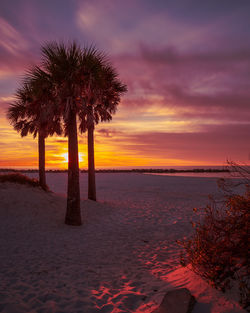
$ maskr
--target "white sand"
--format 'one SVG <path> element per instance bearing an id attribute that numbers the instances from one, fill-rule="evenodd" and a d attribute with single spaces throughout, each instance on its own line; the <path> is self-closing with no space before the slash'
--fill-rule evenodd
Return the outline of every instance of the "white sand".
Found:
<path id="1" fill-rule="evenodd" d="M 207 195 L 217 193 L 216 179 L 160 176 L 137 174 L 97 174 L 97 187 L 98 203 L 83 200 L 81 204 L 84 224 L 80 227 L 74 227 L 63 225 L 66 203 L 65 193 L 66 189 L 67 174 L 59 174 L 47 174 L 49 187 L 58 194 L 46 193 L 39 189 L 13 184 L 0 184 L 0 263 L 1 267 L 0 278 L 0 312 L 8 313 L 55 312 L 79 313 L 110 312 L 114 313 L 127 312 L 151 312 L 161 301 L 166 291 L 173 288 L 187 286 L 198 300 L 198 304 L 195 306 L 194 313 L 237 313 L 244 312 L 234 300 L 211 288 L 202 280 L 190 271 L 179 266 L 179 248 L 175 241 L 189 235 L 192 230 L 189 222 L 196 218 L 192 208 L 207 205 Z M 81 197 L 86 199 L 87 187 L 87 174 L 81 174 Z"/>

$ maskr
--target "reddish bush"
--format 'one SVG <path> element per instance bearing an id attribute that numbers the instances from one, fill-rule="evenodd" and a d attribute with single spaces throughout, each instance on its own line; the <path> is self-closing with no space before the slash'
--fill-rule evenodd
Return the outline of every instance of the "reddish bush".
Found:
<path id="1" fill-rule="evenodd" d="M 204 209 L 204 218 L 201 222 L 193 223 L 194 233 L 192 237 L 186 240 L 178 242 L 184 247 L 186 254 L 181 254 L 181 264 L 185 266 L 189 263 L 194 271 L 206 280 L 213 286 L 218 289 L 225 291 L 229 289 L 234 285 L 238 286 L 241 305 L 245 308 L 250 308 L 250 300 L 249 296 L 250 288 L 250 267 L 249 240 L 250 218 L 250 193 L 249 184 L 245 184 L 246 190 L 243 195 L 229 193 L 231 194 L 224 194 L 224 198 L 222 202 L 217 202 L 213 199 L 211 204 Z"/>

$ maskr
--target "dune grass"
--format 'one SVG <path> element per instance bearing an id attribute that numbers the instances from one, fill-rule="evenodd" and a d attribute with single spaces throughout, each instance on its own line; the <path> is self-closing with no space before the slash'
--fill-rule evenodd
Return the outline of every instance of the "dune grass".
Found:
<path id="1" fill-rule="evenodd" d="M 17 172 L 13 173 L 3 174 L 0 174 L 0 182 L 4 183 L 5 182 L 15 183 L 19 184 L 28 185 L 34 187 L 41 187 L 38 180 L 33 178 L 30 178 L 27 176 Z M 42 188 L 46 191 L 49 191 L 49 189 L 47 185 L 46 188 Z"/>

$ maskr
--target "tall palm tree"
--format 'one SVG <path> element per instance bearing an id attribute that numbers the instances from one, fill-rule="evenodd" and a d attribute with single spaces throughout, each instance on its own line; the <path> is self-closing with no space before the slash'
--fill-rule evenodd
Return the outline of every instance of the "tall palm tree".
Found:
<path id="1" fill-rule="evenodd" d="M 28 135 L 28 133 L 33 134 L 34 139 L 38 134 L 39 169 L 39 181 L 40 185 L 43 189 L 47 189 L 45 173 L 45 137 L 51 136 L 55 133 L 60 135 L 62 131 L 61 129 L 60 118 L 56 112 L 56 108 L 51 99 L 51 84 L 47 75 L 39 67 L 35 67 L 29 71 L 26 76 L 21 87 L 16 91 L 16 101 L 8 108 L 7 116 L 16 131 L 20 132 L 22 137 Z"/>
<path id="2" fill-rule="evenodd" d="M 52 79 L 54 87 L 54 95 L 56 103 L 59 105 L 64 122 L 64 128 L 65 136 L 68 136 L 68 178 L 67 201 L 67 208 L 66 212 L 65 223 L 71 225 L 81 225 L 80 197 L 79 176 L 78 144 L 77 125 L 77 115 L 79 111 L 78 99 L 80 95 L 80 72 L 82 56 L 82 51 L 78 45 L 73 42 L 67 46 L 63 43 L 51 42 L 42 47 L 42 61 L 44 69 Z"/>
<path id="3" fill-rule="evenodd" d="M 42 185 L 46 185 L 45 174 L 45 138 L 46 138 L 55 134 L 60 135 L 62 134 L 61 120 L 60 113 L 59 109 L 54 99 L 54 93 L 52 81 L 50 76 L 40 68 L 36 66 L 31 70 L 28 73 L 27 83 L 31 86 L 34 100 L 32 108 L 36 115 L 38 122 L 38 134 L 39 162 L 39 180 L 41 181 Z"/>
<path id="4" fill-rule="evenodd" d="M 84 80 L 80 101 L 81 101 L 81 109 L 79 113 L 80 121 L 80 131 L 83 132 L 88 131 L 88 198 L 92 200 L 96 201 L 95 167 L 94 158 L 94 129 L 96 124 L 103 121 L 110 121 L 121 99 L 121 95 L 127 91 L 127 87 L 118 79 L 118 75 L 115 70 L 108 61 L 104 55 L 93 48 L 89 48 L 84 50 L 82 65 L 83 65 L 82 71 Z"/>

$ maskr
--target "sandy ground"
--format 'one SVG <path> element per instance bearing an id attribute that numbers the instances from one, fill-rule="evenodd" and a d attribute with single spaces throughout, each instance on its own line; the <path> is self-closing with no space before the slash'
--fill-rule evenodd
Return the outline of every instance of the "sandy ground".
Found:
<path id="1" fill-rule="evenodd" d="M 97 174 L 97 190 L 98 202 L 85 200 L 87 192 L 87 174 L 81 174 L 81 188 L 83 225 L 79 227 L 64 226 L 66 203 L 65 197 L 67 178 L 66 173 L 47 174 L 48 185 L 56 193 L 46 193 L 39 189 L 13 184 L 0 184 L 0 263 L 1 267 L 0 278 L 0 312 L 9 313 L 54 312 L 81 313 L 90 313 L 151 312 L 161 301 L 166 291 L 173 288 L 186 286 L 199 299 L 193 313 L 239 313 L 244 312 L 232 298 L 212 289 L 196 275 L 179 265 L 179 248 L 175 241 L 189 235 L 192 230 L 190 221 L 197 218 L 192 209 L 208 204 L 207 194 L 217 194 L 216 179 L 209 178 L 176 177 L 136 174 Z"/>

